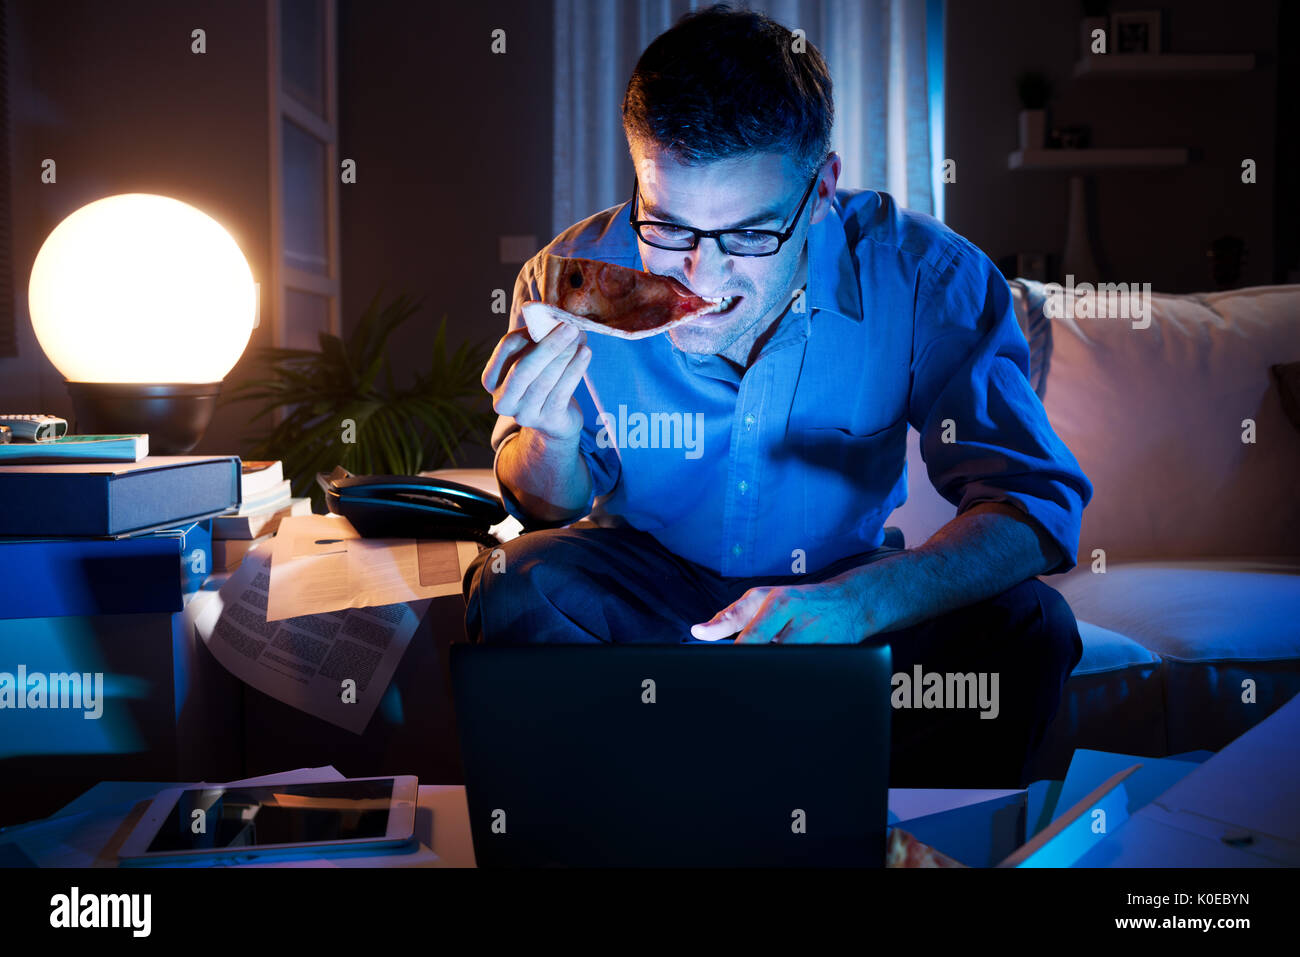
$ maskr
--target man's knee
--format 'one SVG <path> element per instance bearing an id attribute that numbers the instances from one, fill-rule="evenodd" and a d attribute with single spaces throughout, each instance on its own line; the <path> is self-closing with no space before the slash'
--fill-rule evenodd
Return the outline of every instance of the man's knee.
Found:
<path id="1" fill-rule="evenodd" d="M 565 528 L 532 531 L 493 547 L 482 549 L 467 569 L 463 581 L 463 593 L 466 603 L 466 633 L 473 642 L 507 634 L 509 620 L 517 618 L 529 603 L 544 600 L 546 584 L 539 580 L 543 570 L 559 574 L 561 568 L 567 568 L 566 574 L 572 574 L 582 552 L 576 537 Z"/>
<path id="2" fill-rule="evenodd" d="M 919 643 L 900 635 L 895 671 L 920 663 L 925 671 L 990 673 L 989 684 L 997 717 L 986 721 L 973 710 L 895 711 L 893 739 L 893 787 L 1022 787 L 1027 761 L 1040 744 L 1046 728 L 1059 707 L 1061 688 L 1082 651 L 1073 614 L 1059 592 L 1032 578 L 989 599 L 934 620 L 919 628 Z"/>
<path id="3" fill-rule="evenodd" d="M 973 617 L 965 619 L 962 629 L 973 628 L 980 633 L 987 658 L 1037 674 L 1060 672 L 1062 679 L 1076 666 L 1081 654 L 1081 644 L 1075 618 L 1067 602 L 1056 590 L 1036 579 L 1029 579 L 972 608 Z"/>
<path id="4" fill-rule="evenodd" d="M 1025 609 L 1018 632 L 1018 651 L 1041 671 L 1063 683 L 1081 659 L 1082 647 L 1076 619 L 1065 598 L 1055 589 L 1036 579 L 1030 579 L 1018 586 Z"/>
<path id="5" fill-rule="evenodd" d="M 509 541 L 481 550 L 466 571 L 463 582 L 463 590 L 467 601 L 473 595 L 490 592 L 495 595 L 512 591 L 527 583 L 528 574 L 542 561 L 561 561 L 569 544 L 564 535 L 565 529 L 549 529 L 525 533 Z"/>
<path id="6" fill-rule="evenodd" d="M 1018 585 L 1007 598 L 1017 603 L 1018 613 L 1006 633 L 999 666 L 1006 674 L 1002 689 L 1011 717 L 1024 728 L 1031 758 L 1060 708 L 1065 684 L 1082 656 L 1082 646 L 1076 619 L 1066 600 L 1056 590 L 1036 579 L 1032 579 Z"/>

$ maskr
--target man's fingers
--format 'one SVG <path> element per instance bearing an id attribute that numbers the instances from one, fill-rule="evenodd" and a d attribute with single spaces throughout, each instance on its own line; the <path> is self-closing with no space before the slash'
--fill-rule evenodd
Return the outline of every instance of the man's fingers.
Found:
<path id="1" fill-rule="evenodd" d="M 752 589 L 735 602 L 723 609 L 707 622 L 693 625 L 691 629 L 692 635 L 698 639 L 712 641 L 730 637 L 743 629 L 748 624 L 767 594 L 765 589 Z"/>
<path id="2" fill-rule="evenodd" d="M 691 632 L 694 637 L 701 640 L 714 641 L 729 637 L 734 634 L 744 625 L 735 623 L 739 602 L 726 607 L 707 622 L 692 625 Z"/>
<path id="3" fill-rule="evenodd" d="M 505 375 L 495 395 L 494 411 L 504 415 L 514 415 L 522 403 L 524 395 L 533 384 L 537 377 L 560 355 L 575 346 L 579 339 L 580 330 L 568 325 L 560 325 L 518 358 Z M 563 364 L 557 368 L 556 378 L 563 369 Z M 523 333 L 525 344 L 529 342 L 527 334 Z"/>
<path id="4" fill-rule="evenodd" d="M 750 643 L 764 644 L 782 640 L 788 634 L 792 622 L 789 613 L 772 602 L 765 602 L 743 630 L 735 637 L 735 643 L 740 644 Z"/>
<path id="5" fill-rule="evenodd" d="M 575 340 L 557 354 L 536 376 L 520 397 L 518 405 L 520 410 L 539 410 L 543 406 L 581 348 Z"/>
<path id="6" fill-rule="evenodd" d="M 523 328 L 508 332 L 497 344 L 485 367 L 481 377 L 481 383 L 488 392 L 495 393 L 500 386 L 506 370 L 517 355 L 533 343 Z"/>
<path id="7" fill-rule="evenodd" d="M 579 382 L 586 373 L 592 354 L 590 348 L 584 344 L 579 346 L 574 355 L 569 361 L 562 374 L 551 390 L 540 411 L 543 418 L 548 418 L 556 414 L 570 402 Z"/>

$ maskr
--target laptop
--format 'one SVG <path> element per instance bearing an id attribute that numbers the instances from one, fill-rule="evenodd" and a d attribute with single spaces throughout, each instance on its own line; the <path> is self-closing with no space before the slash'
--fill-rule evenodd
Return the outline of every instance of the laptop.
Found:
<path id="1" fill-rule="evenodd" d="M 884 862 L 890 732 L 890 653 L 888 645 L 564 645 L 502 646 L 457 643 L 451 646 L 451 675 L 475 855 L 479 867 L 881 867 Z"/>

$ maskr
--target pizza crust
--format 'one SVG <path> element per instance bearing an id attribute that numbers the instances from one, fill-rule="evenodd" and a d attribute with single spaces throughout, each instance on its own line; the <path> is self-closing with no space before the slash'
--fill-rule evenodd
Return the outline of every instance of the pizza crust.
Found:
<path id="1" fill-rule="evenodd" d="M 695 318 L 694 313 L 652 329 L 629 332 L 571 314 L 543 302 L 525 302 L 521 308 L 525 324 L 531 339 L 536 343 L 561 323 L 567 323 L 585 331 L 630 340 L 641 339 L 660 334 Z"/>
<path id="2" fill-rule="evenodd" d="M 539 265 L 538 285 L 542 301 L 526 303 L 521 307 L 525 324 L 533 341 L 539 341 L 559 323 L 567 323 L 589 332 L 630 340 L 642 339 L 661 334 L 708 311 L 712 305 L 703 307 L 678 318 L 651 328 L 638 330 L 625 330 L 562 310 L 553 304 L 564 300 L 561 282 L 566 272 L 566 265 L 582 260 L 569 260 L 564 257 L 546 254 Z M 620 267 L 630 273 L 653 276 L 655 281 L 669 285 L 680 296 L 690 295 L 689 290 L 671 278 Z"/>

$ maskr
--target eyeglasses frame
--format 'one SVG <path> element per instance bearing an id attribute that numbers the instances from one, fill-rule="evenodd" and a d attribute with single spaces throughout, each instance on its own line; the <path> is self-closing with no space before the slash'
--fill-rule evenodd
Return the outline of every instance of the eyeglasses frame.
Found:
<path id="1" fill-rule="evenodd" d="M 722 253 L 728 256 L 755 258 L 776 255 L 793 235 L 814 188 L 821 177 L 821 164 L 807 188 L 794 214 L 793 221 L 788 229 L 782 231 L 762 229 L 740 228 L 717 230 L 703 230 L 682 224 L 653 220 L 636 220 L 634 216 L 639 204 L 639 177 L 634 175 L 634 184 L 632 201 L 629 211 L 629 222 L 640 240 L 653 247 L 678 252 L 692 251 L 697 249 L 701 240 L 711 238 L 717 242 Z M 732 252 L 723 244 L 722 236 L 736 233 L 755 233 L 777 237 L 778 246 L 770 252 L 754 253 Z M 669 226 L 690 231 L 693 235 L 693 242 L 689 247 L 665 246 L 646 240 L 639 228 L 647 225 Z"/>

